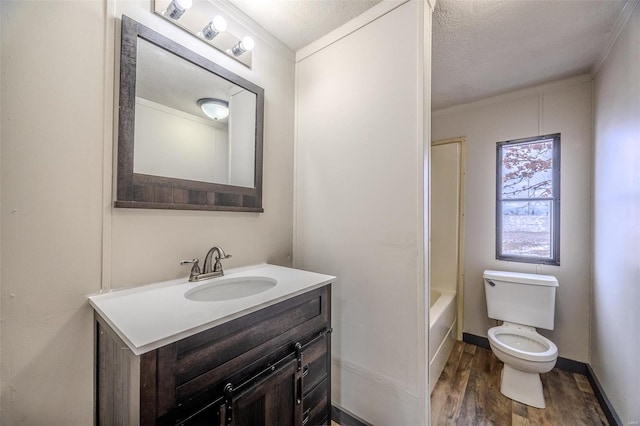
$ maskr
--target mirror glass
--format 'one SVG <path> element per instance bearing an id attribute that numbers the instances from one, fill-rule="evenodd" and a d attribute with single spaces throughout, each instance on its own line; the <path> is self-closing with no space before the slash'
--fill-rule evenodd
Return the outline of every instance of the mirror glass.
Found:
<path id="1" fill-rule="evenodd" d="M 117 186 L 115 207 L 262 212 L 262 196 L 264 93 L 262 88 L 128 17 L 123 15 L 121 38 L 117 170 Z"/>
<path id="2" fill-rule="evenodd" d="M 134 165 L 134 173 L 233 185 L 245 187 L 254 187 L 256 95 L 237 85 L 139 37 L 137 43 Z M 214 108 L 220 106 L 222 113 L 211 118 L 204 113 L 198 102 L 204 99 L 210 100 Z M 228 116 L 223 115 L 228 107 Z"/>

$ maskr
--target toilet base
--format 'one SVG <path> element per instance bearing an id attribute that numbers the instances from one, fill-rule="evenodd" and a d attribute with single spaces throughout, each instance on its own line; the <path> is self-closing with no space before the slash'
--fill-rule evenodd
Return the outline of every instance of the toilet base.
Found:
<path id="1" fill-rule="evenodd" d="M 501 387 L 501 393 L 511 399 L 536 408 L 545 409 L 545 404 L 541 380 L 539 373 L 527 373 L 513 368 L 505 364 L 502 372 Z"/>

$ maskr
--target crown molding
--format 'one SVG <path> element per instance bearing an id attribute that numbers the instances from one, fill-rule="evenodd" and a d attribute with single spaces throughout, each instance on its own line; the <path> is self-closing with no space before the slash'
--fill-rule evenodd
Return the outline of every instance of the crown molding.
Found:
<path id="1" fill-rule="evenodd" d="M 615 43 L 619 37 L 626 24 L 636 8 L 640 4 L 640 0 L 629 0 L 625 5 L 613 26 L 609 36 L 609 39 L 606 46 L 598 60 L 594 65 L 591 71 L 591 75 L 595 76 L 599 71 L 606 60 Z"/>

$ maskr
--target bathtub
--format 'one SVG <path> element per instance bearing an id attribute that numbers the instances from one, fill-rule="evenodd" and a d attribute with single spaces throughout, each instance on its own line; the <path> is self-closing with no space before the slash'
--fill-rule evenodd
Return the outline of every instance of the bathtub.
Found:
<path id="1" fill-rule="evenodd" d="M 429 332 L 429 364 L 430 392 L 432 391 L 443 369 L 456 341 L 456 293 L 451 291 L 439 290 L 431 290 L 429 315 L 430 319 Z"/>

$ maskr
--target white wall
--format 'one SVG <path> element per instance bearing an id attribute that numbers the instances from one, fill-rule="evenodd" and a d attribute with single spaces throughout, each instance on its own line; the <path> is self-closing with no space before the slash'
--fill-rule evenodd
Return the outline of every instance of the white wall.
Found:
<path id="1" fill-rule="evenodd" d="M 229 183 L 228 172 L 228 132 L 226 124 L 217 124 L 212 119 L 198 117 L 136 96 L 135 117 L 134 173 L 162 176 L 208 182 Z M 223 162 L 222 172 L 217 166 Z M 255 164 L 251 158 L 250 165 Z M 217 157 L 225 155 L 222 159 Z"/>
<path id="2" fill-rule="evenodd" d="M 422 263 L 423 133 L 423 29 L 430 36 L 430 14 L 423 20 L 424 3 L 410 1 L 360 27 L 351 26 L 307 56 L 300 57 L 297 66 L 297 97 L 295 261 L 297 267 L 336 275 L 339 279 L 333 287 L 332 402 L 372 424 L 417 425 L 425 422 L 424 407 L 426 402 L 424 280 Z M 382 2 L 376 10 L 387 7 L 390 2 Z M 428 74 L 431 65 L 424 64 Z"/>
<path id="3" fill-rule="evenodd" d="M 2 425 L 36 424 L 67 425 L 91 424 L 93 417 L 93 337 L 92 314 L 84 295 L 100 290 L 104 113 L 103 109 L 105 68 L 104 57 L 105 8 L 101 2 L 22 2 L 2 1 L 1 22 L 2 160 L 1 191 L 3 209 L 0 216 L 2 232 L 2 322 L 1 343 Z"/>
<path id="4" fill-rule="evenodd" d="M 255 124 L 256 96 L 248 91 L 242 91 L 231 96 L 229 104 L 230 111 L 229 122 L 229 160 L 230 176 L 229 180 L 230 184 L 240 186 L 251 187 L 255 186 L 254 174 L 255 156 Z"/>
<path id="5" fill-rule="evenodd" d="M 0 270 L 0 423 L 2 420 L 1 406 L 2 394 L 2 349 L 1 351 L 2 343 L 2 328 L 1 323 L 3 316 L 3 312 L 2 274 Z M 3 107 L 2 97 L 3 85 L 0 78 L 0 212 L 2 211 L 2 164 L 1 157 L 2 159 L 2 124 L 4 120 L 2 113 Z M 3 54 L 4 48 L 1 42 L 3 39 L 1 29 L 0 30 L 0 77 L 4 69 L 2 66 L 3 62 Z M 2 263 L 2 225 L 1 227 L 2 217 L 0 213 L 0 267 Z M 0 22 L 2 22 L 3 5 L 0 2 Z"/>
<path id="6" fill-rule="evenodd" d="M 640 422 L 640 400 L 638 386 L 640 382 L 640 278 L 640 78 L 640 7 L 636 6 L 635 11 L 622 31 L 595 79 L 594 91 L 595 99 L 595 141 L 593 223 L 594 250 L 591 343 L 591 365 L 623 425 Z"/>
<path id="7" fill-rule="evenodd" d="M 182 258 L 202 257 L 212 245 L 220 245 L 234 257 L 225 262 L 225 268 L 267 261 L 289 265 L 292 248 L 294 54 L 254 32 L 256 43 L 251 71 L 151 13 L 151 1 L 3 1 L 1 12 L 2 97 L 1 154 L 2 312 L 1 347 L 2 425 L 30 424 L 77 425 L 93 423 L 93 318 L 85 296 L 103 289 L 142 284 L 189 275 L 188 269 L 177 264 Z M 114 88 L 115 34 L 122 12 L 265 88 L 264 179 L 264 214 L 120 209 L 112 209 Z"/>
<path id="8" fill-rule="evenodd" d="M 432 138 L 436 140 L 462 136 L 466 137 L 467 153 L 465 204 L 464 331 L 485 337 L 488 329 L 496 323 L 488 319 L 482 279 L 482 270 L 491 269 L 555 275 L 559 281 L 560 286 L 557 292 L 555 330 L 551 332 L 540 330 L 558 346 L 560 356 L 583 362 L 589 361 L 590 230 L 591 152 L 592 142 L 591 107 L 591 83 L 589 75 L 575 78 L 474 103 L 434 112 Z M 561 133 L 561 245 L 560 267 L 501 261 L 495 260 L 495 206 L 496 142 L 553 133 Z"/>

